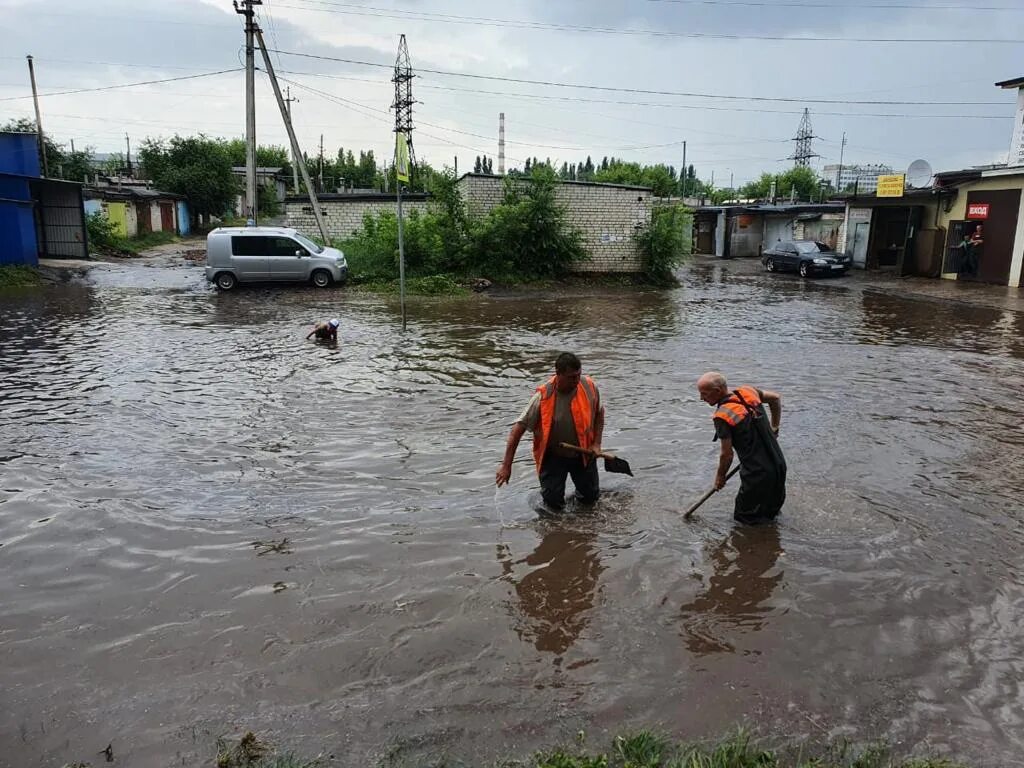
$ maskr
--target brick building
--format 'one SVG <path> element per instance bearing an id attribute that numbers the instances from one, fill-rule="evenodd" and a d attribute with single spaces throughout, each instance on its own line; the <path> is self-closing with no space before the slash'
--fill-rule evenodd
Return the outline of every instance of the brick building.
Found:
<path id="1" fill-rule="evenodd" d="M 650 188 L 621 185 L 565 181 L 557 185 L 556 198 L 565 209 L 568 223 L 583 234 L 584 246 L 591 259 L 579 265 L 579 270 L 586 272 L 641 272 L 640 256 L 632 234 L 650 221 L 653 200 Z M 395 210 L 396 202 L 394 193 L 319 195 L 322 212 L 326 220 L 329 237 L 346 238 L 362 227 L 363 215 Z M 484 216 L 503 199 L 505 176 L 468 173 L 458 179 L 457 186 L 471 216 Z M 285 201 L 286 226 L 294 227 L 304 234 L 315 236 L 318 232 L 310 201 L 307 196 L 288 196 Z M 424 194 L 403 195 L 404 210 L 427 210 L 428 196 Z"/>

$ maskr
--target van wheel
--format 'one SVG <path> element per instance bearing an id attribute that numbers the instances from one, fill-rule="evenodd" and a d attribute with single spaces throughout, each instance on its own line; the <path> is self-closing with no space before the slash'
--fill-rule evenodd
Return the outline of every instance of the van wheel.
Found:
<path id="1" fill-rule="evenodd" d="M 807 262 L 801 262 L 799 269 L 799 273 L 801 277 L 807 278 L 809 274 L 809 267 Z"/>
<path id="2" fill-rule="evenodd" d="M 215 283 L 218 288 L 224 291 L 228 291 L 234 288 L 237 284 L 237 280 L 233 274 L 228 272 L 222 272 L 217 275 L 215 279 Z"/>
<path id="3" fill-rule="evenodd" d="M 318 288 L 325 288 L 330 286 L 332 282 L 332 278 L 329 272 L 325 270 L 316 270 L 311 276 L 311 280 L 314 286 Z"/>
<path id="4" fill-rule="evenodd" d="M 776 268 L 775 262 L 772 258 L 768 258 L 765 263 L 766 271 L 770 272 L 774 272 Z"/>

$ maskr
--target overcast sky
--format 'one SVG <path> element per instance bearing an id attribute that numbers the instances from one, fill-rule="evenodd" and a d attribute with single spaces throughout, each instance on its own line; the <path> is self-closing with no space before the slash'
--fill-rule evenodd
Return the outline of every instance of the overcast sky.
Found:
<path id="1" fill-rule="evenodd" d="M 581 89 L 421 72 L 414 82 L 417 155 L 434 165 L 470 170 L 477 154 L 497 155 L 498 112 L 505 112 L 508 167 L 534 155 L 558 164 L 612 155 L 648 163 L 682 164 L 682 141 L 700 176 L 721 186 L 786 169 L 803 107 L 812 110 L 817 168 L 839 160 L 841 135 L 847 135 L 844 163 L 886 163 L 901 171 L 915 158 L 926 158 L 937 171 L 1006 160 L 1017 93 L 994 88 L 994 82 L 1024 75 L 1024 41 L 1024 28 L 1024 4 L 1017 0 L 746 0 L 297 0 L 265 0 L 259 15 L 270 48 L 329 59 L 273 53 L 273 63 L 291 83 L 298 138 L 305 151 L 335 153 L 338 147 L 373 149 L 380 160 L 392 154 L 391 73 L 386 67 L 331 61 L 330 57 L 392 66 L 400 33 L 406 34 L 414 69 L 600 87 Z M 33 55 L 41 94 L 240 69 L 245 56 L 242 21 L 228 0 L 169 0 L 161 4 L 122 0 L 85 0 L 61 5 L 32 0 L 0 0 L 0 123 L 33 113 L 30 92 L 25 54 Z M 135 148 L 147 136 L 201 133 L 229 138 L 244 135 L 244 73 L 234 71 L 190 80 L 41 98 L 44 128 L 58 140 L 106 152 L 124 150 L 126 132 Z M 257 73 L 259 143 L 287 144 L 268 80 Z M 952 39 L 958 42 L 857 42 L 848 38 Z M 709 98 L 599 88 L 710 94 Z M 913 105 L 904 102 L 975 102 L 970 105 Z"/>

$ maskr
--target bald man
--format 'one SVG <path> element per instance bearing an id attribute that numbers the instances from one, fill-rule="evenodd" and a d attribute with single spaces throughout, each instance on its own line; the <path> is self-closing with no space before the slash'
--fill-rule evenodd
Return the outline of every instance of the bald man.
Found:
<path id="1" fill-rule="evenodd" d="M 701 376 L 697 384 L 701 399 L 716 409 L 713 418 L 715 426 L 715 439 L 720 441 L 721 451 L 714 486 L 716 490 L 723 488 L 735 452 L 739 457 L 741 486 L 735 501 L 734 518 L 738 523 L 759 524 L 773 521 L 778 515 L 785 501 L 786 462 L 776 438 L 781 422 L 781 397 L 778 393 L 746 386 L 730 391 L 724 376 L 717 372 L 708 372 Z M 770 424 L 765 404 L 771 412 Z"/>

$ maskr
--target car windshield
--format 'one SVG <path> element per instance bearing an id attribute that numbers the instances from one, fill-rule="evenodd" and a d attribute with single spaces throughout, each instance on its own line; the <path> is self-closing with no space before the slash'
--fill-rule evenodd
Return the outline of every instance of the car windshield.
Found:
<path id="1" fill-rule="evenodd" d="M 817 243 L 808 240 L 794 244 L 801 253 L 828 253 L 831 249 L 823 243 Z"/>
<path id="2" fill-rule="evenodd" d="M 316 243 L 300 234 L 296 233 L 295 238 L 298 242 L 313 253 L 319 253 L 323 252 L 324 248 Z"/>

